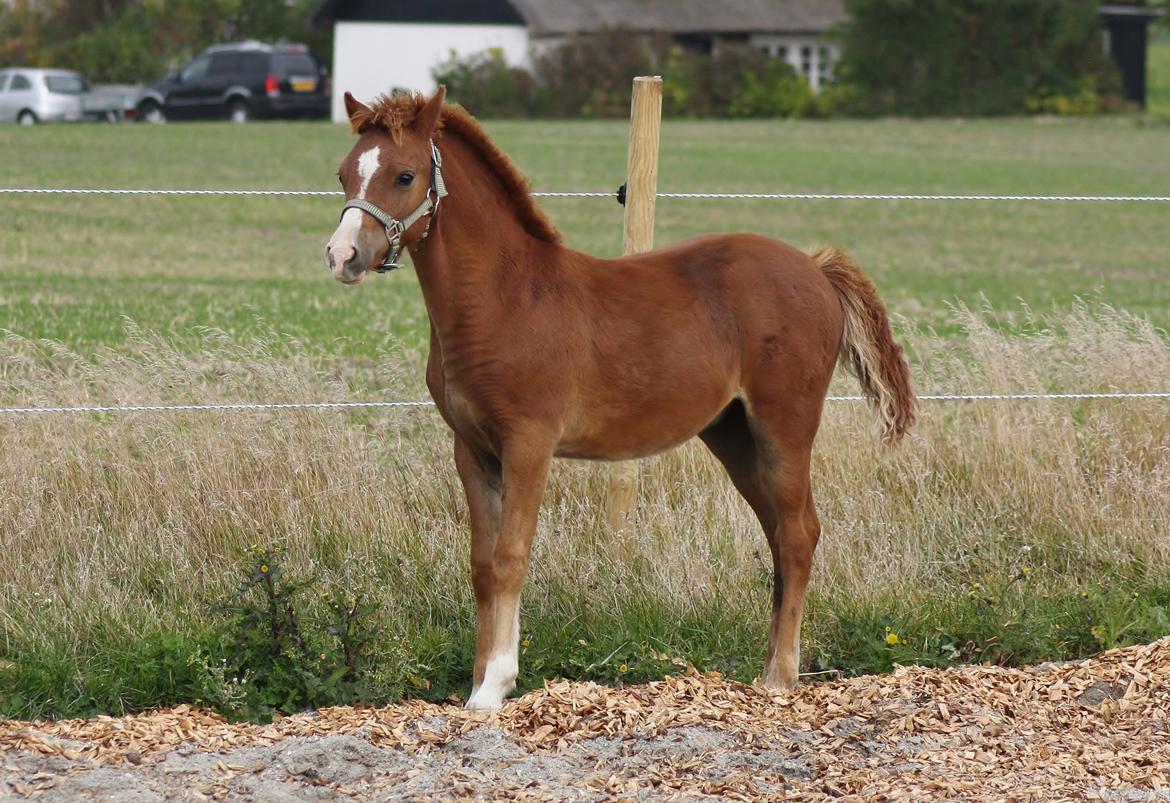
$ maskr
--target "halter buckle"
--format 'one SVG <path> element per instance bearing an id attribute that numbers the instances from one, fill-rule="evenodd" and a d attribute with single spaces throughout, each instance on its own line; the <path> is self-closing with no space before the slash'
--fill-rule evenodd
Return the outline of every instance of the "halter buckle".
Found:
<path id="1" fill-rule="evenodd" d="M 402 264 L 398 261 L 402 251 L 401 238 L 404 232 L 402 222 L 396 219 L 391 219 L 393 226 L 386 225 L 386 233 L 389 247 L 383 261 L 373 268 L 374 272 L 381 274 L 400 268 Z"/>

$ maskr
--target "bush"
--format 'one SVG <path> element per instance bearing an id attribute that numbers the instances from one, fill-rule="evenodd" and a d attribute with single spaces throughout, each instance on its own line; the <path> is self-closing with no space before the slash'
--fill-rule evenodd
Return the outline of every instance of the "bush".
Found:
<path id="1" fill-rule="evenodd" d="M 1119 85 L 1115 67 L 1103 51 L 1097 0 L 845 0 L 850 19 L 841 32 L 844 54 L 838 74 L 855 88 L 853 111 L 870 114 L 951 115 L 1009 114 L 1040 111 L 1083 113 L 1099 110 L 1102 97 L 1116 92 Z"/>
<path id="2" fill-rule="evenodd" d="M 634 76 L 660 73 L 669 53 L 669 38 L 664 35 L 645 35 L 624 29 L 607 29 L 591 35 L 570 36 L 564 43 L 538 53 L 534 60 L 534 77 L 536 85 L 536 111 L 539 116 L 566 117 L 626 117 L 629 113 Z"/>
<path id="3" fill-rule="evenodd" d="M 1103 97 L 1098 93 L 1096 76 L 1087 76 L 1081 80 L 1074 94 L 1042 94 L 1028 97 L 1025 101 L 1028 112 L 1052 114 L 1063 116 L 1074 115 L 1089 115 L 1102 111 Z"/>
<path id="4" fill-rule="evenodd" d="M 498 117 L 518 117 L 532 114 L 533 92 L 532 77 L 526 70 L 507 65 L 502 49 L 495 48 L 461 58 L 452 50 L 448 59 L 437 67 L 433 74 L 437 82 L 446 85 L 453 100 L 458 101 L 474 114 L 483 114 Z"/>
<path id="5" fill-rule="evenodd" d="M 116 23 L 78 35 L 68 46 L 62 48 L 56 61 L 58 65 L 71 67 L 98 81 L 121 83 L 136 83 L 148 77 L 156 77 L 165 74 L 168 65 L 162 54 L 151 46 L 150 32 L 127 15 Z"/>
<path id="6" fill-rule="evenodd" d="M 672 50 L 664 71 L 664 114 L 671 116 L 704 117 L 780 117 L 803 116 L 815 110 L 814 96 L 806 80 L 799 76 L 786 61 L 775 59 L 752 49 L 727 47 L 714 56 L 685 51 L 679 47 Z"/>
<path id="7" fill-rule="evenodd" d="M 536 55 L 533 73 L 508 66 L 500 49 L 450 58 L 433 72 L 436 81 L 447 86 L 450 97 L 476 113 L 496 117 L 536 116 L 545 117 L 626 117 L 629 113 L 633 77 L 659 73 L 664 75 L 664 113 L 669 116 L 710 117 L 770 117 L 821 114 L 828 108 L 818 104 L 806 80 L 796 74 L 788 63 L 745 47 L 725 47 L 715 56 L 687 51 L 671 44 L 665 35 L 645 35 L 615 28 L 595 34 L 570 37 L 566 42 Z"/>
<path id="8" fill-rule="evenodd" d="M 791 117 L 808 116 L 815 108 L 814 95 L 806 79 L 797 75 L 791 66 L 783 60 L 766 58 L 763 62 L 742 70 L 739 74 L 727 112 L 728 117 Z"/>

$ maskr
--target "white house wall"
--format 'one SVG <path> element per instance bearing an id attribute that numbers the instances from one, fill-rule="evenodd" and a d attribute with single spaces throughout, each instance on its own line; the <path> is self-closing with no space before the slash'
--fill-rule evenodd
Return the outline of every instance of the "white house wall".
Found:
<path id="1" fill-rule="evenodd" d="M 395 88 L 432 92 L 436 85 L 431 73 L 434 67 L 450 58 L 452 50 L 463 56 L 491 48 L 501 48 L 510 64 L 528 66 L 529 39 L 525 26 L 452 24 L 340 22 L 334 26 L 334 40 L 332 120 L 336 122 L 346 121 L 342 97 L 347 90 L 360 100 L 368 101 Z"/>

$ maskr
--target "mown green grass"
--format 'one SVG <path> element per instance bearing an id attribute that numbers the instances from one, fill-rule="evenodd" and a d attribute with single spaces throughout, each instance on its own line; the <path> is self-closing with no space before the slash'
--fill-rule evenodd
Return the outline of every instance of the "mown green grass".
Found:
<path id="1" fill-rule="evenodd" d="M 376 635 L 362 679 L 366 701 L 467 693 L 471 663 L 473 609 L 466 577 L 466 520 L 443 429 L 428 415 L 311 415 L 0 420 L 0 548 L 11 559 L 0 575 L 0 715 L 87 715 L 198 699 L 234 714 L 261 715 L 295 690 L 253 686 L 254 698 L 236 699 L 231 672 L 264 672 L 263 663 L 242 663 L 223 607 L 251 561 L 250 544 L 288 543 L 291 575 L 319 580 L 302 604 L 307 624 L 323 616 L 318 591 L 360 592 L 383 605 L 366 623 Z M 884 671 L 896 661 L 1013 663 L 1076 656 L 1170 631 L 1170 579 L 1165 564 L 1167 432 L 1159 401 L 1131 405 L 929 406 L 912 442 L 890 457 L 875 450 L 862 411 L 829 410 L 814 478 L 825 528 L 804 637 L 807 670 Z M 334 284 L 321 265 L 321 247 L 335 224 L 341 199 L 0 196 L 0 329 L 61 344 L 42 347 L 15 339 L 0 345 L 0 403 L 14 404 L 416 396 L 427 323 L 413 274 L 406 270 L 351 289 Z M 831 242 L 853 251 L 903 322 L 923 391 L 1166 389 L 1165 336 L 1135 333 L 1123 314 L 1091 325 L 1068 309 L 1079 295 L 1170 325 L 1170 204 L 918 203 L 664 200 L 659 203 L 658 242 L 714 230 L 759 230 L 807 247 Z M 522 685 L 557 676 L 637 681 L 678 670 L 671 657 L 749 680 L 760 671 L 769 592 L 766 545 L 718 469 L 691 450 L 658 459 L 644 474 L 639 558 L 620 562 L 596 512 L 605 474 L 570 463 L 558 465 L 543 515 L 523 619 Z M 1078 120 L 666 123 L 659 189 L 684 191 L 1167 195 L 1170 129 L 1142 118 Z M 0 128 L 7 186 L 327 189 L 352 137 L 343 128 L 320 124 L 232 125 Z M 613 190 L 625 170 L 625 124 L 609 122 L 491 122 L 489 130 L 542 190 Z M 619 253 L 622 209 L 607 199 L 545 201 L 573 247 L 603 255 Z M 958 302 L 997 312 L 986 332 L 950 310 Z M 1018 303 L 1022 299 L 1074 339 L 1054 337 Z M 337 645 L 321 635 L 321 667 L 336 661 Z M 327 685 L 310 702 L 334 701 Z"/>
<path id="2" fill-rule="evenodd" d="M 0 328 L 83 347 L 124 341 L 123 315 L 150 329 L 182 334 L 194 327 L 214 327 L 245 337 L 267 323 L 309 344 L 339 354 L 374 356 L 392 334 L 417 347 L 425 341 L 425 322 L 414 276 L 405 271 L 352 290 L 332 284 L 321 264 L 322 248 L 336 221 L 339 199 L 202 197 L 0 196 Z M 1167 204 L 959 203 L 836 201 L 662 201 L 658 208 L 657 241 L 662 244 L 705 231 L 757 230 L 809 248 L 829 242 L 847 248 L 872 273 L 891 306 L 917 326 L 942 325 L 953 301 L 1013 310 L 1021 299 L 1044 310 L 1085 295 L 1170 324 L 1170 283 L 1164 282 L 1170 241 Z M 1170 184 L 1170 162 L 1164 158 L 1170 131 L 1126 118 L 1093 120 L 750 122 L 667 122 L 663 133 L 660 189 L 668 191 L 1163 195 Z M 353 141 L 344 127 L 321 124 L 207 125 L 11 128 L 0 130 L 6 185 L 40 187 L 113 187 L 334 189 L 336 166 Z M 489 130 L 542 190 L 612 190 L 623 180 L 626 127 L 622 122 L 511 122 L 489 122 Z M 621 208 L 606 199 L 549 199 L 544 202 L 574 248 L 611 256 L 620 252 Z"/>

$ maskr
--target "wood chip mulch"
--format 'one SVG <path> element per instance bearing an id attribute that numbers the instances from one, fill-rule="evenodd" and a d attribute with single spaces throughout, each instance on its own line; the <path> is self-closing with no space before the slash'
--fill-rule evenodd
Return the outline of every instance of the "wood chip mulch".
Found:
<path id="1" fill-rule="evenodd" d="M 1089 660 L 1021 669 L 976 666 L 942 670 L 900 666 L 892 674 L 807 684 L 792 693 L 777 693 L 697 672 L 638 686 L 610 688 L 590 683 L 551 682 L 491 715 L 415 701 L 378 709 L 339 707 L 285 717 L 270 725 L 230 724 L 217 715 L 186 706 L 128 716 L 49 722 L 0 721 L 0 750 L 21 750 L 111 765 L 149 765 L 184 744 L 224 753 L 243 746 L 273 744 L 288 736 L 351 734 L 377 745 L 419 755 L 444 747 L 487 722 L 501 729 L 529 754 L 576 755 L 597 739 L 617 740 L 630 756 L 646 741 L 695 728 L 727 735 L 720 750 L 800 758 L 808 772 L 797 773 L 747 761 L 715 778 L 708 761 L 661 758 L 623 774 L 619 768 L 580 779 L 582 785 L 618 798 L 651 788 L 655 795 L 713 795 L 734 799 L 774 797 L 944 798 L 1170 800 L 1170 637 L 1153 644 L 1109 651 Z M 495 796 L 542 796 L 539 784 L 478 791 Z"/>

